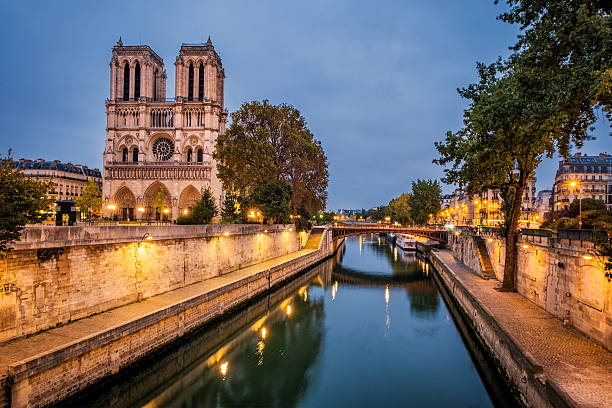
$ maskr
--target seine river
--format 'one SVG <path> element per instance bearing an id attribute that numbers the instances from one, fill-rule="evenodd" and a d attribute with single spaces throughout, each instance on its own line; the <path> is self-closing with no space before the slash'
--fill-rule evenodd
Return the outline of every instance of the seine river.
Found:
<path id="1" fill-rule="evenodd" d="M 375 234 L 349 238 L 337 256 L 310 270 L 295 280 L 219 322 L 211 324 L 181 342 L 71 401 L 74 406 L 153 407 L 233 407 L 237 406 L 314 407 L 475 407 L 512 406 L 511 398 L 482 357 L 473 340 L 460 334 L 462 322 L 454 320 L 452 306 L 448 307 L 432 277 L 431 266 L 412 255 L 392 247 Z"/>

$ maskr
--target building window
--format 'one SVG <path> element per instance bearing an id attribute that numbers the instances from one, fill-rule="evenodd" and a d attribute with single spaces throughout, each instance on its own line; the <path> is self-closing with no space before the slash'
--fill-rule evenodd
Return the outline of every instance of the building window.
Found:
<path id="1" fill-rule="evenodd" d="M 124 70 L 123 91 L 123 100 L 128 102 L 129 98 L 129 81 L 130 75 L 129 68 L 129 64 L 126 62 L 124 66 Z"/>
<path id="2" fill-rule="evenodd" d="M 153 96 L 153 101 L 156 101 L 157 99 L 157 69 L 154 70 L 153 79 L 153 93 L 152 98 Z"/>
<path id="3" fill-rule="evenodd" d="M 192 150 L 190 147 L 187 152 L 187 162 L 192 162 Z"/>
<path id="4" fill-rule="evenodd" d="M 122 160 L 123 162 L 127 162 L 128 160 L 128 150 L 127 148 L 123 148 L 122 153 Z"/>
<path id="5" fill-rule="evenodd" d="M 135 82 L 134 99 L 137 100 L 140 98 L 140 75 L 141 71 L 139 63 L 136 63 L 135 68 Z"/>
<path id="6" fill-rule="evenodd" d="M 133 151 L 132 158 L 133 162 L 138 162 L 138 158 L 139 150 L 138 148 L 134 148 Z"/>
<path id="7" fill-rule="evenodd" d="M 203 101 L 204 95 L 204 65 L 201 63 L 199 67 L 199 76 L 198 93 L 198 97 L 199 101 Z"/>
<path id="8" fill-rule="evenodd" d="M 193 100 L 193 96 L 194 76 L 194 69 L 193 64 L 190 64 L 189 68 L 188 87 L 188 100 L 191 101 Z"/>
<path id="9" fill-rule="evenodd" d="M 197 161 L 198 163 L 202 163 L 203 161 L 203 152 L 201 148 L 197 150 Z"/>

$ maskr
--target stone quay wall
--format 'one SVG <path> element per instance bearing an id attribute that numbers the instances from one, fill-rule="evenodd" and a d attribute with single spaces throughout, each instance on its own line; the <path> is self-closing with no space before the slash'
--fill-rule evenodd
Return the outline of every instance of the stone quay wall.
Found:
<path id="1" fill-rule="evenodd" d="M 27 227 L 22 234 L 22 238 L 0 261 L 0 343 L 27 335 L 220 275 L 296 251 L 304 246 L 308 237 L 306 233 L 296 233 L 292 225 L 213 225 L 191 226 L 163 225 L 132 225 L 123 226 Z"/>
<path id="2" fill-rule="evenodd" d="M 550 381 L 541 381 L 542 367 L 537 364 L 530 355 L 520 348 L 504 331 L 493 318 L 468 291 L 456 277 L 455 273 L 433 252 L 430 259 L 446 291 L 461 308 L 465 317 L 504 369 L 505 373 L 517 388 L 522 400 L 527 406 L 552 408 L 567 406 L 568 400 L 563 392 Z"/>
<path id="3" fill-rule="evenodd" d="M 521 236 L 518 251 L 518 264 L 516 280 L 516 286 L 518 293 L 595 341 L 612 351 L 612 284 L 605 276 L 603 264 L 593 252 L 594 248 L 592 242 L 532 236 Z M 449 243 L 455 257 L 478 274 L 482 274 L 477 252 L 471 235 L 449 235 Z M 484 236 L 489 257 L 498 280 L 502 281 L 505 258 L 505 241 L 496 236 Z"/>
<path id="4" fill-rule="evenodd" d="M 13 407 L 39 407 L 60 401 L 106 377 L 119 371 L 187 333 L 278 286 L 333 254 L 339 243 L 331 241 L 331 233 L 325 231 L 317 249 L 296 256 L 287 261 L 235 280 L 212 291 L 179 299 L 174 303 L 158 309 L 142 318 L 138 318 L 86 337 L 58 348 L 9 365 L 10 388 L 8 392 Z"/>

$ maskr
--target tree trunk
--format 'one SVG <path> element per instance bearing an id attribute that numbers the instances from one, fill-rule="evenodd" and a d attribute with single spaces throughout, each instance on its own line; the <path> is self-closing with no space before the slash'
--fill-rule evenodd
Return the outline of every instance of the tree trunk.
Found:
<path id="1" fill-rule="evenodd" d="M 521 171 L 519 177 L 519 184 L 515 193 L 511 213 L 510 221 L 507 226 L 506 237 L 506 245 L 503 284 L 499 291 L 504 291 L 511 292 L 516 291 L 515 284 L 515 280 L 518 256 L 517 246 L 518 236 L 518 227 L 526 181 L 526 177 L 525 173 Z"/>

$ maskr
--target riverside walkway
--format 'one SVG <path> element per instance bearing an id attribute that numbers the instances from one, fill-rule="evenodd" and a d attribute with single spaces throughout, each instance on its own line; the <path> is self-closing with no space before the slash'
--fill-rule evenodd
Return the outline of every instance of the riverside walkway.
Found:
<path id="1" fill-rule="evenodd" d="M 502 293 L 493 289 L 500 284 L 495 280 L 484 280 L 473 273 L 464 265 L 454 259 L 451 251 L 441 250 L 435 252 L 435 256 L 451 271 L 455 274 L 456 278 L 489 315 L 526 355 L 543 368 L 543 374 L 539 377 L 555 384 L 566 396 L 570 405 L 582 407 L 612 407 L 612 353 L 572 328 L 564 328 L 561 321 L 517 293 Z"/>
<path id="2" fill-rule="evenodd" d="M 48 369 L 61 362 L 78 356 L 92 348 L 124 336 L 130 331 L 134 331 L 179 311 L 190 307 L 199 302 L 212 300 L 216 298 L 223 299 L 224 294 L 239 288 L 250 289 L 255 280 L 267 275 L 267 286 L 270 286 L 270 273 L 290 265 L 300 266 L 316 262 L 317 249 L 306 248 L 301 250 L 200 282 L 123 306 L 27 337 L 14 340 L 0 346 L 0 384 L 5 383 L 8 376 L 13 376 L 12 381 L 39 371 Z M 216 304 L 210 314 L 211 318 L 217 317 L 228 309 L 227 305 Z M 0 398 L 0 407 L 9 402 Z M 317 245 L 320 241 L 322 236 L 316 236 Z M 43 405 L 34 401 L 34 405 Z M 20 400 L 17 405 L 22 405 Z"/>

